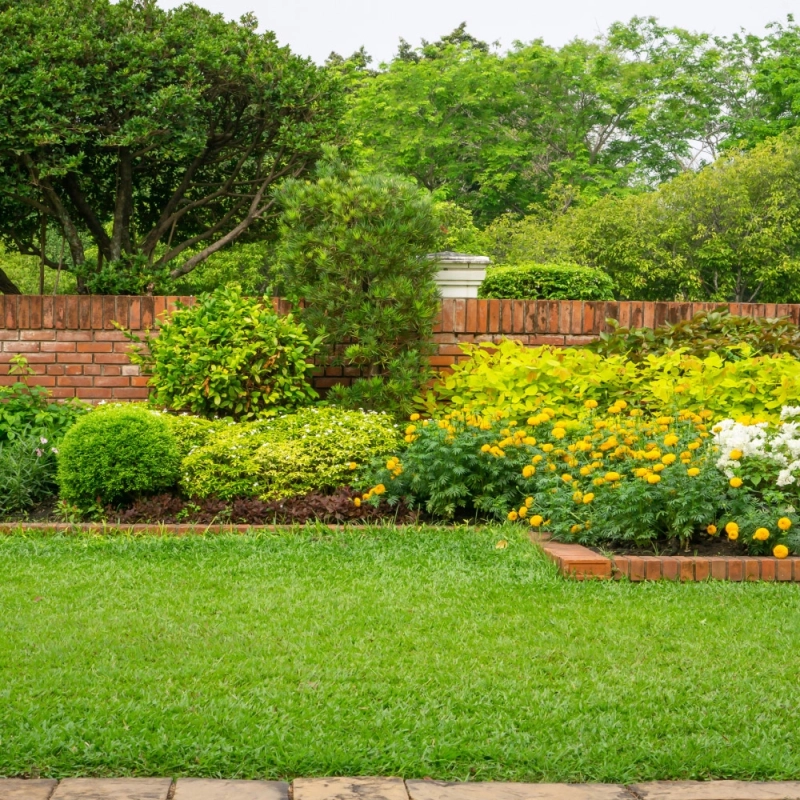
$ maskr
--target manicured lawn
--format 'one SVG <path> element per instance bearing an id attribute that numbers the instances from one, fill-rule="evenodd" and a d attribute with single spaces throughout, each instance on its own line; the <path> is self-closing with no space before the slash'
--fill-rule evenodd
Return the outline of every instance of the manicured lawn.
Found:
<path id="1" fill-rule="evenodd" d="M 0 775 L 162 774 L 252 777 L 336 774 L 396 774 L 413 777 L 570 781 L 716 777 L 800 779 L 800 587 L 785 585 L 572 583 L 561 580 L 533 546 L 507 530 L 379 530 L 334 535 L 325 531 L 259 536 L 168 539 L 11 537 L 0 540 Z M 500 537 L 510 538 L 507 550 L 493 547 Z"/>

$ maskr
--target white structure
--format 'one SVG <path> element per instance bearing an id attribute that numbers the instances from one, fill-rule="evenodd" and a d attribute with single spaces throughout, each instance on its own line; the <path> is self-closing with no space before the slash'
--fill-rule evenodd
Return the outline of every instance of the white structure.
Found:
<path id="1" fill-rule="evenodd" d="M 486 275 L 486 269 L 491 262 L 489 257 L 450 252 L 428 254 L 428 258 L 438 261 L 439 270 L 435 278 L 442 297 L 447 298 L 477 298 L 478 290 Z"/>

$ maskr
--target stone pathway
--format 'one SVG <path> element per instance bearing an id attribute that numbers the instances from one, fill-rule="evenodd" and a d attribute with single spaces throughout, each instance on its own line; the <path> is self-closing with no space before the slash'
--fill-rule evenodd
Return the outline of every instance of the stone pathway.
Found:
<path id="1" fill-rule="evenodd" d="M 170 778 L 133 778 L 99 779 L 75 778 L 60 781 L 48 780 L 0 779 L 0 800 L 291 800 L 441 800 L 800 800 L 800 782 L 686 781 L 668 781 L 636 784 L 628 786 L 609 784 L 534 784 L 490 782 L 458 783 L 428 780 L 405 780 L 398 778 L 328 778 L 296 779 L 291 786 L 286 782 L 179 778 L 174 784 Z"/>

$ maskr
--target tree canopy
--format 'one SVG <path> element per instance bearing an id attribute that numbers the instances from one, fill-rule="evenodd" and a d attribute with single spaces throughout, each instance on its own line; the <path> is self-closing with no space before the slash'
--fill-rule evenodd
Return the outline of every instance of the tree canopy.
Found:
<path id="1" fill-rule="evenodd" d="M 191 3 L 167 12 L 149 0 L 0 0 L 0 111 L 4 122 L 0 130 L 0 241 L 23 254 L 40 254 L 42 231 L 56 229 L 66 241 L 67 268 L 76 272 L 82 290 L 135 291 L 186 275 L 210 255 L 250 231 L 267 228 L 274 214 L 273 187 L 288 177 L 299 177 L 317 161 L 323 143 L 337 139 L 341 109 L 338 85 L 330 73 L 280 47 L 271 33 L 257 34 L 255 17 L 247 16 L 234 24 Z M 97 252 L 94 264 L 86 258 L 89 248 Z M 45 256 L 49 266 L 57 266 L 52 256 Z"/>

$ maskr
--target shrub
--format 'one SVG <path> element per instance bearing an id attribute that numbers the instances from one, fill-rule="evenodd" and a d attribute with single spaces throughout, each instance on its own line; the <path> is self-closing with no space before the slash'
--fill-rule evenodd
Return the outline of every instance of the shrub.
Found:
<path id="1" fill-rule="evenodd" d="M 427 356 L 431 350 L 432 326 L 438 310 L 437 290 L 433 279 L 438 266 L 425 255 L 433 250 L 440 234 L 430 195 L 407 180 L 392 176 L 358 173 L 335 159 L 319 163 L 316 181 L 287 181 L 279 193 L 284 209 L 281 224 L 282 239 L 277 256 L 278 270 L 286 295 L 295 302 L 306 301 L 300 314 L 311 332 L 324 337 L 328 362 L 360 368 L 362 377 L 348 387 L 334 387 L 328 398 L 345 407 L 408 412 L 416 391 L 430 375 Z"/>
<path id="2" fill-rule="evenodd" d="M 225 430 L 234 423 L 228 420 L 210 420 L 200 417 L 184 414 L 178 415 L 166 413 L 161 415 L 167 423 L 174 436 L 181 460 L 195 449 L 204 445 L 220 432 Z"/>
<path id="3" fill-rule="evenodd" d="M 260 497 L 266 500 L 300 495 L 313 491 L 330 491 L 348 483 L 353 475 L 352 464 L 359 465 L 395 449 L 399 439 L 396 427 L 388 415 L 338 410 L 331 408 L 309 408 L 296 413 L 261 422 L 232 425 L 216 435 L 205 445 L 196 449 L 183 460 L 181 485 L 186 496 L 203 498 L 213 496 L 226 500 L 237 497 Z"/>
<path id="4" fill-rule="evenodd" d="M 677 352 L 648 356 L 638 364 L 621 355 L 602 356 L 582 348 L 564 349 L 546 347 L 528 348 L 508 339 L 499 344 L 464 348 L 469 358 L 452 367 L 453 372 L 436 383 L 424 399 L 425 406 L 432 415 L 443 401 L 471 412 L 509 411 L 514 415 L 527 415 L 547 406 L 557 409 L 560 414 L 577 417 L 584 413 L 583 402 L 589 398 L 604 407 L 619 399 L 655 413 L 683 409 L 698 411 L 708 407 L 716 418 L 749 416 L 777 420 L 782 406 L 792 403 L 800 394 L 800 362 L 787 354 L 744 358 L 736 362 L 728 362 L 715 353 L 700 359 Z"/>
<path id="5" fill-rule="evenodd" d="M 27 377 L 33 373 L 24 356 L 14 356 L 10 373 L 18 375 L 20 379 L 10 386 L 0 387 L 0 442 L 7 441 L 19 435 L 29 435 L 33 437 L 43 437 L 56 444 L 80 416 L 88 411 L 88 406 L 77 401 L 59 402 L 53 399 L 49 390 L 44 387 L 27 385 Z"/>
<path id="6" fill-rule="evenodd" d="M 6 516 L 23 512 L 50 498 L 55 490 L 56 459 L 57 449 L 53 447 L 49 440 L 38 432 L 22 431 L 0 441 L 0 516 Z"/>
<path id="7" fill-rule="evenodd" d="M 728 306 L 722 306 L 712 311 L 701 311 L 690 319 L 674 324 L 665 324 L 654 329 L 621 327 L 615 320 L 606 320 L 614 329 L 609 333 L 601 333 L 599 339 L 586 346 L 590 351 L 604 355 L 624 355 L 631 360 L 640 361 L 649 355 L 660 355 L 680 348 L 689 355 L 704 357 L 714 353 L 729 361 L 737 361 L 751 356 L 781 354 L 785 353 L 800 359 L 800 328 L 787 318 L 761 319 L 731 315 Z"/>
<path id="8" fill-rule="evenodd" d="M 85 510 L 97 504 L 117 503 L 139 495 L 161 491 L 176 485 L 179 473 L 180 460 L 177 444 L 168 423 L 162 416 L 143 407 L 132 405 L 120 406 L 99 409 L 83 417 L 69 430 L 61 445 L 58 460 L 58 481 L 62 499 Z"/>
<path id="9" fill-rule="evenodd" d="M 145 343 L 128 333 L 140 345 L 132 350 L 131 359 L 151 375 L 152 402 L 175 411 L 187 411 L 205 417 L 231 417 L 235 419 L 253 419 L 306 404 L 317 397 L 308 379 L 313 366 L 310 362 L 318 343 L 310 340 L 301 324 L 294 321 L 291 316 L 281 317 L 274 312 L 270 300 L 243 297 L 239 286 L 228 286 L 202 296 L 192 308 L 180 305 L 159 328 L 159 335 Z"/>
<path id="10" fill-rule="evenodd" d="M 567 299 L 591 301 L 612 300 L 614 296 L 614 285 L 612 279 L 602 270 L 568 264 L 563 265 L 527 263 L 514 266 L 498 267 L 488 270 L 487 275 L 479 289 L 479 296 L 485 298 L 531 300 L 535 299 L 558 300 Z"/>

